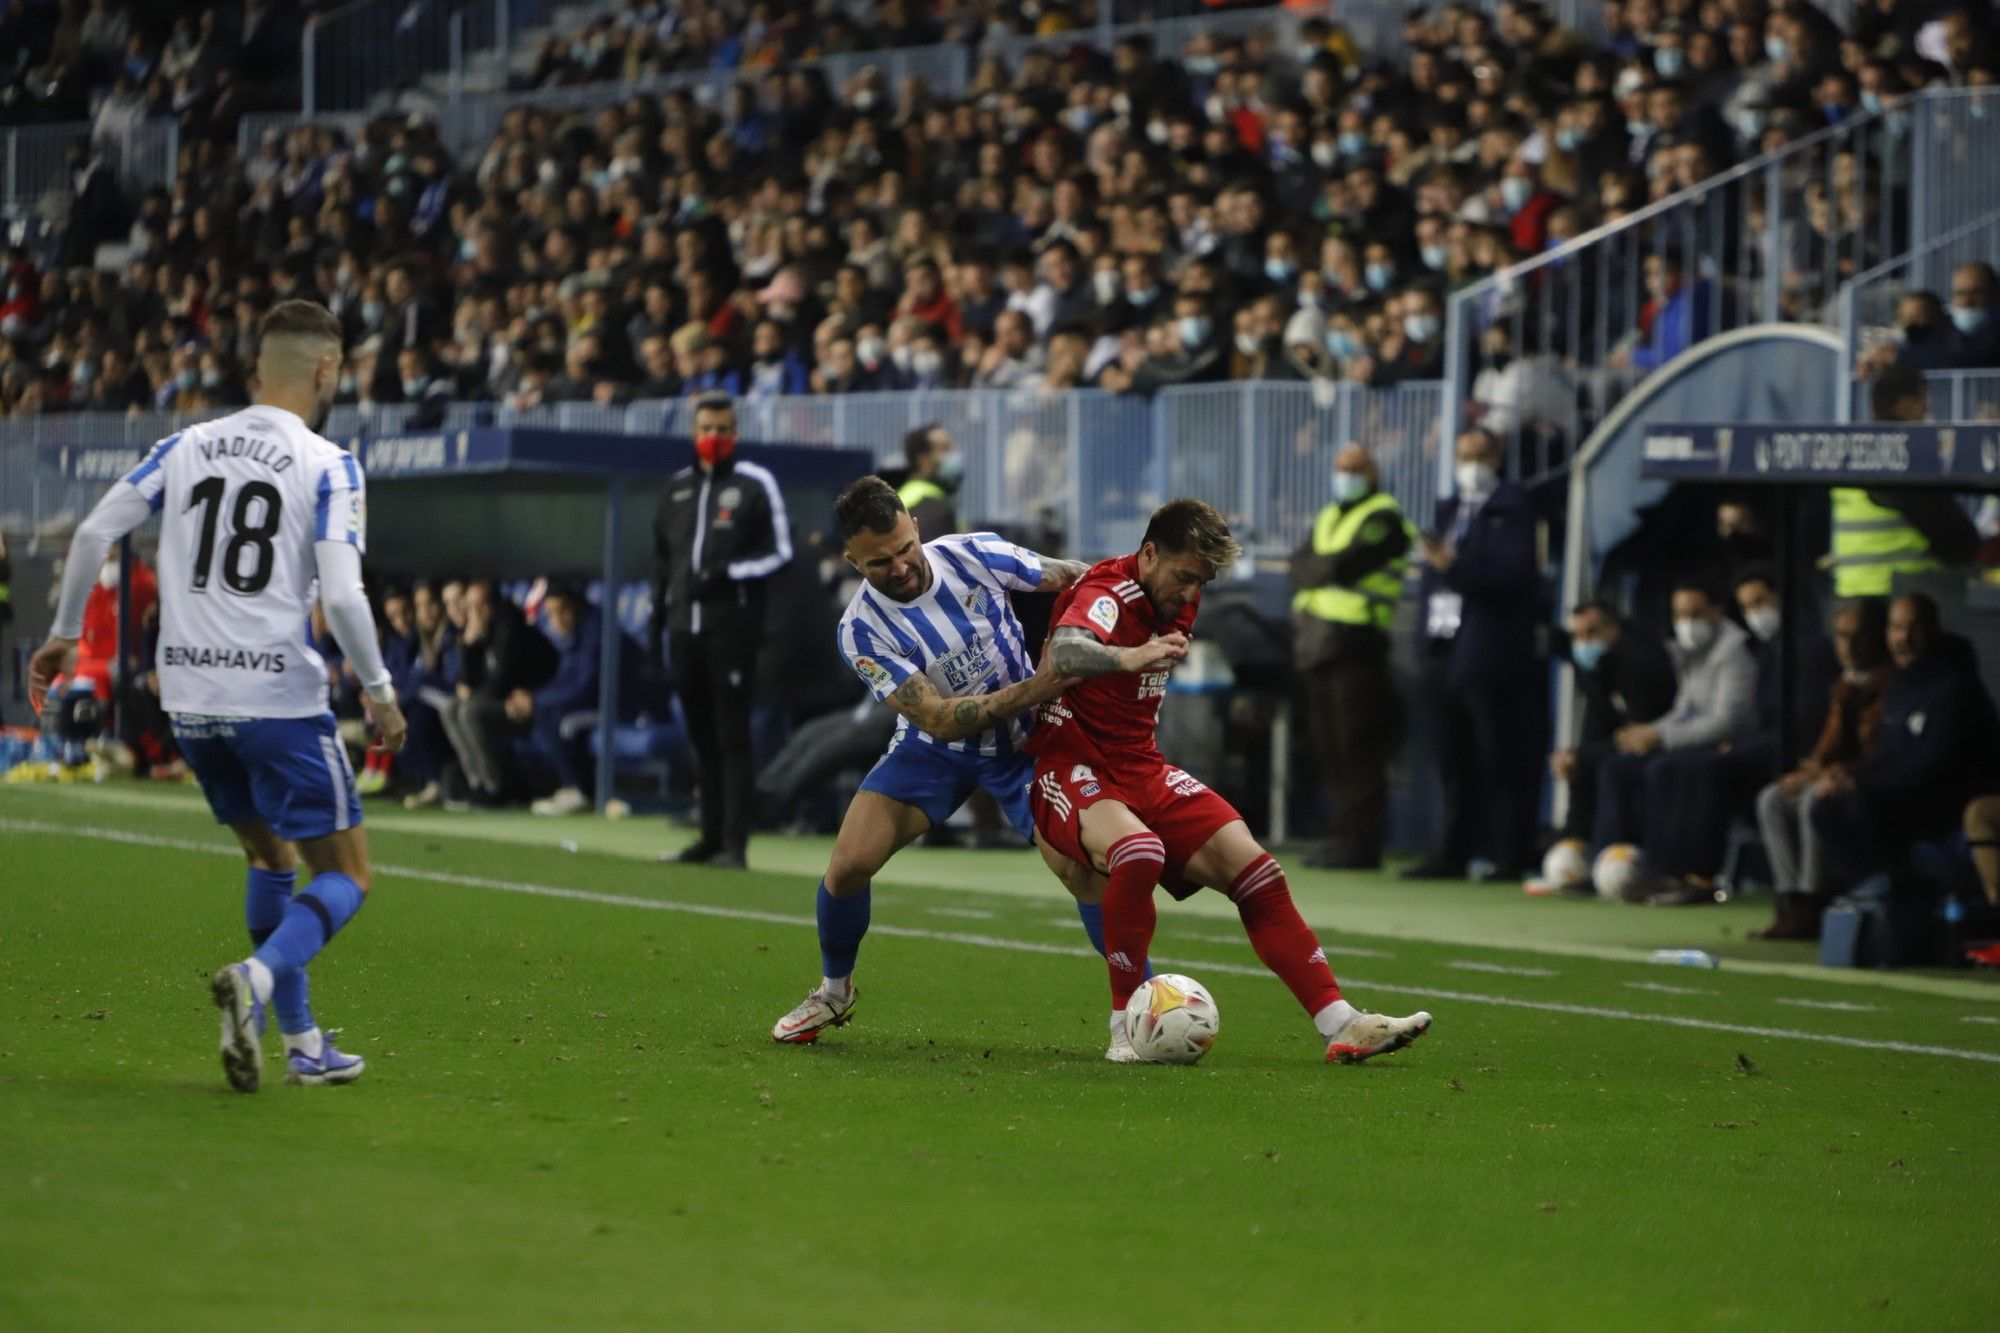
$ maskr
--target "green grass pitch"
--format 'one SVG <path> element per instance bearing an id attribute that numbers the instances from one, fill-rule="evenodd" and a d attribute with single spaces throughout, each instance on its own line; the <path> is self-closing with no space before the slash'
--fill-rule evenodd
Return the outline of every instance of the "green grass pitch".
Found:
<path id="1" fill-rule="evenodd" d="M 1202 979 L 1218 996 L 1221 1038 L 1198 1068 L 1115 1067 L 1102 1062 L 1104 979 L 1064 898 L 1031 854 L 912 852 L 885 873 L 860 971 L 857 1020 L 811 1049 L 774 1046 L 767 1029 L 816 979 L 811 890 L 824 842 L 760 840 L 748 876 L 659 866 L 651 855 L 686 839 L 659 824 L 371 814 L 378 881 L 368 908 L 313 970 L 317 1012 L 371 1068 L 352 1088 L 292 1089 L 274 1060 L 256 1097 L 223 1087 L 204 976 L 243 951 L 240 864 L 188 791 L 0 789 L 0 1329 L 507 1329 L 1994 1329 L 2000 1317 L 1991 1258 L 2000 1228 L 2000 988 L 1967 976 L 1826 976 L 1798 952 L 1740 942 L 1762 904 L 1689 912 L 1527 900 L 1510 888 L 1402 887 L 1385 878 L 1295 873 L 1294 889 L 1358 1004 L 1437 1015 L 1433 1033 L 1407 1052 L 1357 1068 L 1329 1067 L 1287 992 L 1259 969 L 1222 899 L 1163 908 L 1157 960 Z M 1687 943 L 1726 955 L 1715 972 L 1651 966 L 1646 949 Z"/>

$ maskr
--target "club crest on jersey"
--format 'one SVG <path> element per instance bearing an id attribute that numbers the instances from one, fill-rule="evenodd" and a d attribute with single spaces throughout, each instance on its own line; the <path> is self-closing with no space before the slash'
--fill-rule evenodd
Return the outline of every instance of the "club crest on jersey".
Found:
<path id="1" fill-rule="evenodd" d="M 964 597 L 963 604 L 968 611 L 974 614 L 983 615 L 987 614 L 990 603 L 989 595 L 984 588 L 975 588 Z"/>
<path id="2" fill-rule="evenodd" d="M 1119 620 L 1120 604 L 1113 596 L 1105 595 L 1097 598 L 1091 605 L 1086 614 L 1087 619 L 1108 634 L 1115 632 Z"/>
<path id="3" fill-rule="evenodd" d="M 733 486 L 727 486 L 718 493 L 718 504 L 724 509 L 733 509 L 739 506 L 742 496 L 740 488 Z"/>

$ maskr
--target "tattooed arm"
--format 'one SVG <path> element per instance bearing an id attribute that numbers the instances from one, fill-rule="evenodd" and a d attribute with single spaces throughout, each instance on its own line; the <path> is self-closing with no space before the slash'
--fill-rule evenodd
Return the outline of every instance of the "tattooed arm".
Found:
<path id="1" fill-rule="evenodd" d="M 1064 625 L 1056 630 L 1050 641 L 1047 660 L 1067 676 L 1088 677 L 1124 672 L 1164 670 L 1185 657 L 1188 649 L 1188 636 L 1177 631 L 1164 636 L 1155 635 L 1147 643 L 1123 648 L 1103 643 L 1088 630 L 1076 625 Z"/>
<path id="2" fill-rule="evenodd" d="M 1073 681 L 1046 659 L 1034 676 L 987 694 L 943 698 L 926 675 L 916 674 L 905 679 L 887 699 L 890 706 L 923 731 L 940 740 L 953 741 L 977 735 L 1027 709 L 1058 697 Z"/>
<path id="3" fill-rule="evenodd" d="M 1036 589 L 1043 592 L 1057 591 L 1070 586 L 1088 572 L 1089 566 L 1082 562 L 1062 560 L 1049 557 L 1041 557 L 1042 574 Z"/>

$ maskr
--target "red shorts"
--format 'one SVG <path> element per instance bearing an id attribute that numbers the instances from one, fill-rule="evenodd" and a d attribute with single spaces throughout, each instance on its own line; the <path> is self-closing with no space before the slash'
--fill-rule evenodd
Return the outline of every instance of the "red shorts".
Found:
<path id="1" fill-rule="evenodd" d="M 1090 767 L 1051 755 L 1039 756 L 1029 795 L 1035 826 L 1045 841 L 1061 854 L 1085 866 L 1094 865 L 1082 844 L 1081 811 L 1106 800 L 1122 803 L 1165 844 L 1166 868 L 1162 883 L 1176 899 L 1186 899 L 1201 887 L 1182 878 L 1185 866 L 1223 827 L 1242 818 L 1231 804 L 1180 768 L 1164 764 L 1148 773 L 1126 774 L 1121 782 L 1100 776 Z"/>

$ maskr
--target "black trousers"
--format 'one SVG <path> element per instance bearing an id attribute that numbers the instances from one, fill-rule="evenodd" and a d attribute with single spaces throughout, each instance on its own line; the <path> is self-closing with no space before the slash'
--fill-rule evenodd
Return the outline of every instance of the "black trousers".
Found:
<path id="1" fill-rule="evenodd" d="M 1475 682 L 1457 689 L 1450 686 L 1442 669 L 1427 673 L 1426 690 L 1438 724 L 1438 758 L 1444 798 L 1445 833 L 1439 855 L 1455 863 L 1480 855 L 1489 857 L 1504 875 L 1519 874 L 1531 861 L 1545 748 L 1542 723 L 1545 706 L 1534 680 Z"/>
<path id="2" fill-rule="evenodd" d="M 675 685 L 697 760 L 702 842 L 712 848 L 740 853 L 746 848 L 751 823 L 755 773 L 750 730 L 761 628 L 717 617 L 698 634 L 677 631 L 668 636 Z"/>
<path id="3" fill-rule="evenodd" d="M 1320 786 L 1333 806 L 1333 851 L 1362 863 L 1381 860 L 1387 812 L 1387 771 L 1401 734 L 1401 714 L 1386 651 L 1351 653 L 1305 674 L 1309 728 Z"/>

